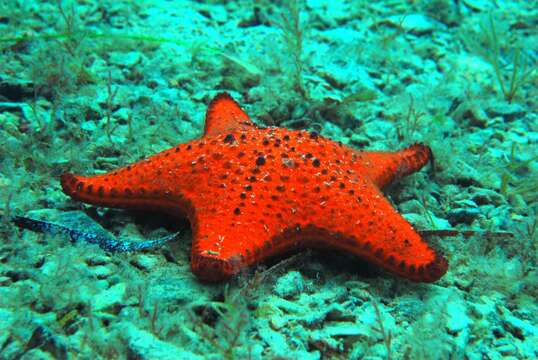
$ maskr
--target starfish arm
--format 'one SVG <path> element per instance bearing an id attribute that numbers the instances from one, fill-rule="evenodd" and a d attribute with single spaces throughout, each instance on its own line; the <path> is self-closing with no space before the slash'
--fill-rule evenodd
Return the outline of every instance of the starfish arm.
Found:
<path id="1" fill-rule="evenodd" d="M 175 215 L 191 218 L 193 210 L 191 200 L 192 192 L 196 190 L 196 184 L 203 182 L 203 173 L 191 175 L 191 161 L 184 154 L 189 145 L 179 145 L 148 158 L 107 173 L 91 176 L 82 176 L 69 173 L 63 174 L 60 179 L 63 192 L 76 200 L 99 206 L 118 208 L 156 210 L 163 211 Z"/>
<path id="2" fill-rule="evenodd" d="M 259 262 L 267 256 L 272 244 L 269 232 L 258 222 L 253 222 L 246 219 L 234 221 L 229 220 L 241 218 L 240 214 L 234 214 L 235 209 L 225 209 L 213 214 L 198 212 L 194 215 L 193 230 L 193 239 L 191 259 L 191 271 L 201 280 L 212 282 L 224 281 L 248 267 Z"/>
<path id="3" fill-rule="evenodd" d="M 309 238 L 305 237 L 306 233 L 302 231 L 301 223 L 302 219 L 313 213 L 312 211 L 296 210 L 292 200 L 287 205 L 277 194 L 269 194 L 264 191 L 265 184 L 253 188 L 246 184 L 244 191 L 237 193 L 230 191 L 226 193 L 212 193 L 210 188 L 205 190 L 211 196 L 195 197 L 193 201 L 195 211 L 192 222 L 193 238 L 191 261 L 192 272 L 200 279 L 213 282 L 226 280 L 248 267 L 261 263 L 270 258 L 286 254 L 307 247 Z"/>
<path id="4" fill-rule="evenodd" d="M 318 237 L 318 242 L 314 244 L 319 247 L 334 247 L 360 257 L 385 269 L 390 272 L 416 282 L 432 282 L 437 280 L 447 272 L 448 262 L 438 253 L 428 245 L 413 228 L 392 206 L 382 193 L 373 185 L 369 186 L 365 185 L 361 190 L 354 203 L 344 207 L 336 202 L 327 203 L 326 213 L 335 214 L 329 218 L 326 227 L 328 233 Z"/>
<path id="5" fill-rule="evenodd" d="M 361 171 L 368 173 L 370 178 L 378 187 L 382 189 L 394 182 L 419 170 L 429 162 L 433 162 L 433 157 L 431 149 L 427 146 L 423 144 L 417 143 L 405 149 L 395 152 L 364 152 L 358 153 L 362 160 L 360 163 Z"/>
<path id="6" fill-rule="evenodd" d="M 212 100 L 208 107 L 205 124 L 204 136 L 211 136 L 237 130 L 254 125 L 248 116 L 228 93 L 220 93 Z"/>

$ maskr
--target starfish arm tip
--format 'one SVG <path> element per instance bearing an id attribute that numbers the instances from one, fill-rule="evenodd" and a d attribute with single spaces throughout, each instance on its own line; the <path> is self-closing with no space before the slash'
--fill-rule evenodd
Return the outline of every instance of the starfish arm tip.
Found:
<path id="1" fill-rule="evenodd" d="M 217 256 L 198 254 L 193 254 L 191 258 L 191 271 L 197 278 L 204 282 L 213 283 L 223 282 L 229 280 L 232 276 L 236 274 L 244 267 L 238 262 L 220 258 Z"/>

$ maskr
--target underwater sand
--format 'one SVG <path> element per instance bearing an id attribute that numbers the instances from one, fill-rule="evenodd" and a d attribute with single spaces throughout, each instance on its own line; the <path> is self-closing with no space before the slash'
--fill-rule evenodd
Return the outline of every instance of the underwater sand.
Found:
<path id="1" fill-rule="evenodd" d="M 0 10 L 0 359 L 530 359 L 538 357 L 538 69 L 538 5 L 536 1 L 439 0 L 431 1 L 172 1 L 30 1 L 2 0 Z M 434 284 L 417 284 L 392 276 L 359 260 L 335 253 L 308 251 L 251 269 L 227 284 L 207 285 L 197 280 L 190 271 L 189 258 L 192 237 L 188 223 L 159 215 L 92 207 L 72 200 L 62 193 L 58 176 L 65 172 L 92 174 L 108 171 L 202 135 L 206 107 L 214 94 L 227 90 L 258 124 L 320 131 L 322 135 L 361 150 L 397 150 L 418 141 L 430 145 L 435 156 L 435 171 L 425 169 L 392 186 L 386 194 L 407 220 L 420 230 L 474 230 L 471 236 L 432 236 L 426 239 L 449 259 L 449 272 Z M 10 220 L 14 214 L 83 226 L 85 231 L 108 231 L 123 239 L 149 239 L 180 231 L 178 239 L 158 250 L 131 254 L 109 254 L 95 245 L 73 244 L 64 236 L 44 235 L 16 228 Z"/>

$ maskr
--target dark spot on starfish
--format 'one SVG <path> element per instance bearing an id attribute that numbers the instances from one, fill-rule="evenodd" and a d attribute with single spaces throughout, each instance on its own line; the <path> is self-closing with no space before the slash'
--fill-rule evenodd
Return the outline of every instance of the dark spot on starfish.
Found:
<path id="1" fill-rule="evenodd" d="M 127 171 L 130 171 L 132 168 L 131 164 L 130 166 L 129 164 L 126 168 Z M 179 148 L 178 146 L 177 148 Z"/>
<path id="2" fill-rule="evenodd" d="M 408 270 L 410 274 L 414 274 L 416 270 L 416 269 L 415 265 L 410 265 Z"/>
<path id="3" fill-rule="evenodd" d="M 239 215 L 241 212 L 240 208 L 238 207 L 237 206 L 234 210 L 234 214 L 237 215 Z"/>
<path id="4" fill-rule="evenodd" d="M 354 195 L 355 191 L 352 189 L 351 189 L 347 192 L 351 195 Z"/>
<path id="5" fill-rule="evenodd" d="M 144 188 L 141 188 L 138 190 L 140 195 L 145 195 L 146 191 Z"/>
<path id="6" fill-rule="evenodd" d="M 404 239 L 404 241 L 403 241 L 405 246 L 408 247 L 410 246 L 410 241 L 408 239 Z"/>
<path id="7" fill-rule="evenodd" d="M 319 134 L 315 131 L 311 131 L 313 132 L 310 132 L 310 139 L 318 139 Z"/>
<path id="8" fill-rule="evenodd" d="M 261 166 L 265 164 L 266 162 L 266 160 L 264 156 L 262 155 L 263 156 L 258 156 L 258 158 L 256 160 L 256 165 Z"/>
<path id="9" fill-rule="evenodd" d="M 246 198 L 246 194 L 247 193 L 243 192 L 240 194 L 240 198 L 245 199 Z"/>
<path id="10" fill-rule="evenodd" d="M 318 158 L 314 158 L 312 162 L 312 165 L 315 167 L 319 167 L 320 165 L 320 160 Z"/>
<path id="11" fill-rule="evenodd" d="M 345 184 L 342 182 L 339 183 L 339 188 L 342 189 L 346 188 L 345 187 Z"/>
<path id="12" fill-rule="evenodd" d="M 267 145 L 269 144 L 269 140 L 266 138 L 264 138 L 262 144 L 266 146 Z"/>
<path id="13" fill-rule="evenodd" d="M 192 149 L 192 145 L 190 144 L 188 144 L 186 148 L 186 150 L 190 151 Z"/>
<path id="14" fill-rule="evenodd" d="M 258 179 L 255 178 L 257 177 L 253 175 L 248 177 L 248 181 L 253 182 L 254 182 Z"/>
<path id="15" fill-rule="evenodd" d="M 404 260 L 402 260 L 399 265 L 400 270 L 405 270 L 406 266 L 406 264 Z"/>
<path id="16" fill-rule="evenodd" d="M 242 158 L 245 154 L 245 152 L 241 151 L 240 151 L 237 156 L 238 158 Z"/>
<path id="17" fill-rule="evenodd" d="M 321 189 L 319 188 L 321 187 L 317 186 L 314 188 L 314 192 L 319 193 Z"/>
<path id="18" fill-rule="evenodd" d="M 234 135 L 232 134 L 227 134 L 223 140 L 223 142 L 228 144 L 232 144 L 236 141 Z"/>
<path id="19" fill-rule="evenodd" d="M 288 181 L 290 177 L 286 175 L 281 175 L 280 178 L 280 180 L 284 181 Z"/>
<path id="20" fill-rule="evenodd" d="M 279 199 L 280 198 L 276 195 L 271 195 L 271 199 L 274 201 L 278 201 Z"/>
<path id="21" fill-rule="evenodd" d="M 278 185 L 277 187 L 276 185 L 276 190 L 280 192 L 284 192 L 285 190 L 285 186 L 283 185 Z"/>
<path id="22" fill-rule="evenodd" d="M 324 175 L 327 175 L 328 174 L 328 170 L 326 169 L 324 169 L 320 172 Z"/>
<path id="23" fill-rule="evenodd" d="M 93 185 L 89 185 L 86 189 L 86 193 L 88 194 L 92 194 L 93 189 Z"/>
<path id="24" fill-rule="evenodd" d="M 333 174 L 330 178 L 331 181 L 336 181 L 337 179 L 338 178 L 334 175 Z"/>
<path id="25" fill-rule="evenodd" d="M 305 157 L 308 159 L 312 158 L 314 156 L 310 153 L 308 153 L 304 155 L 306 156 Z"/>
<path id="26" fill-rule="evenodd" d="M 289 134 L 288 136 L 287 134 L 283 136 L 283 140 L 285 141 L 289 141 L 290 139 Z"/>
<path id="27" fill-rule="evenodd" d="M 296 150 L 294 146 L 293 145 L 290 149 L 291 152 L 295 152 Z"/>
<path id="28" fill-rule="evenodd" d="M 240 137 L 241 140 L 244 141 L 246 140 L 246 134 L 242 133 Z"/>
<path id="29" fill-rule="evenodd" d="M 101 186 L 99 187 L 97 192 L 99 197 L 103 197 L 104 195 L 104 188 L 105 187 Z"/>
<path id="30" fill-rule="evenodd" d="M 245 185 L 244 188 L 245 190 L 250 191 L 252 190 L 252 186 L 250 185 Z"/>
<path id="31" fill-rule="evenodd" d="M 125 188 L 124 191 L 125 196 L 130 197 L 132 196 L 132 193 L 131 189 L 127 188 Z"/>
<path id="32" fill-rule="evenodd" d="M 84 184 L 81 182 L 79 182 L 76 186 L 76 191 L 79 192 L 83 189 Z"/>

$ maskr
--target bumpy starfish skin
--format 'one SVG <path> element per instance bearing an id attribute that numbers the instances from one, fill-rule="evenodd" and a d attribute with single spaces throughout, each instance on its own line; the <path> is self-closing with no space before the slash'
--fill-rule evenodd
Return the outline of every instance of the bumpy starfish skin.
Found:
<path id="1" fill-rule="evenodd" d="M 220 281 L 227 279 L 245 267 L 259 263 L 269 257 L 308 247 L 335 249 L 354 254 L 393 273 L 413 281 L 432 282 L 444 275 L 448 266 L 446 260 L 434 251 L 391 205 L 380 190 L 396 180 L 420 169 L 431 160 L 432 154 L 428 147 L 418 143 L 399 152 L 366 152 L 358 151 L 313 133 L 277 128 L 258 128 L 228 94 L 220 94 L 210 104 L 206 118 L 205 134 L 202 138 L 177 146 L 136 163 L 105 174 L 88 177 L 65 174 L 61 177 L 63 191 L 74 199 L 101 206 L 123 208 L 151 209 L 188 217 L 193 230 L 191 266 L 193 273 L 203 280 Z"/>

